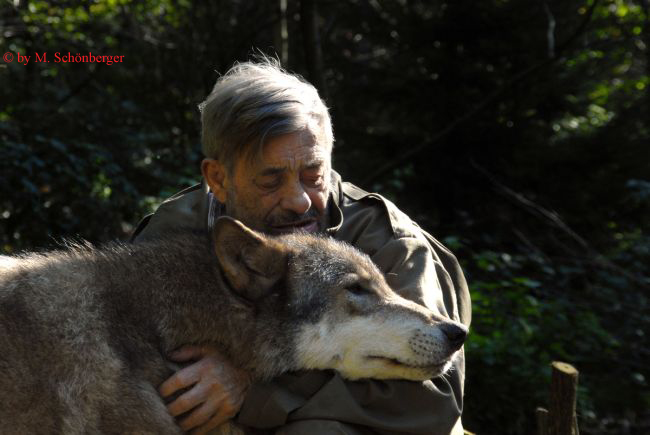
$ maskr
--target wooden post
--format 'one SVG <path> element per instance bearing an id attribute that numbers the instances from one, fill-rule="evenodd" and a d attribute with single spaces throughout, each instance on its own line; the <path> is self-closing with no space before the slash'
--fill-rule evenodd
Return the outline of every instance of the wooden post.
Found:
<path id="1" fill-rule="evenodd" d="M 536 410 L 537 434 L 538 435 L 549 435 L 548 428 L 548 410 L 547 410 L 539 406 Z"/>
<path id="2" fill-rule="evenodd" d="M 577 435 L 578 431 L 576 421 L 576 403 L 578 379 L 578 372 L 572 365 L 557 361 L 552 363 L 551 395 L 550 400 L 548 423 L 548 427 L 549 435 Z"/>

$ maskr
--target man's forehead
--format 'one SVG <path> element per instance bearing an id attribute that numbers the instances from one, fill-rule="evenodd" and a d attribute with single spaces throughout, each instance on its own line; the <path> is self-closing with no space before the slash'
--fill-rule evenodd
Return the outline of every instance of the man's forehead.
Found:
<path id="1" fill-rule="evenodd" d="M 329 147 L 319 143 L 313 135 L 301 133 L 294 133 L 269 140 L 263 147 L 261 155 L 253 161 L 254 166 L 259 170 L 263 171 L 269 168 L 300 169 L 316 167 L 326 165 L 330 162 L 331 154 Z"/>

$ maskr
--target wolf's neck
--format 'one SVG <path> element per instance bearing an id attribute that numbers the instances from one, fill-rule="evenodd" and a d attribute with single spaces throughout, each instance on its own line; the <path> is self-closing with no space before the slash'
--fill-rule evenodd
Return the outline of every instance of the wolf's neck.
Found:
<path id="1" fill-rule="evenodd" d="M 252 357 L 253 349 L 239 349 L 238 344 L 248 336 L 254 334 L 250 316 L 245 311 L 250 308 L 231 293 L 220 270 L 217 259 L 210 244 L 206 242 L 205 237 L 193 234 L 185 234 L 154 242 L 132 246 L 133 252 L 129 257 L 131 275 L 122 288 L 129 305 L 146 308 L 141 313 L 133 312 L 135 322 L 140 315 L 142 321 L 147 321 L 158 333 L 163 353 L 185 344 L 213 343 L 229 354 L 234 354 L 233 350 L 238 348 L 237 355 L 244 362 Z"/>

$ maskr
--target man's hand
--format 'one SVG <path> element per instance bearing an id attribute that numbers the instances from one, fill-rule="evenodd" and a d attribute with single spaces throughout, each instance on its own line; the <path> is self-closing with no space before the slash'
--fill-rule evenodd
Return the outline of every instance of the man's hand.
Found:
<path id="1" fill-rule="evenodd" d="M 250 384 L 250 376 L 244 371 L 235 367 L 213 347 L 206 345 L 202 346 L 185 346 L 173 352 L 169 357 L 173 360 L 178 362 L 197 361 L 192 364 L 178 371 L 159 387 L 159 392 L 163 397 L 167 397 L 184 388 L 192 387 L 167 406 L 171 415 L 176 417 L 188 411 L 193 410 L 189 415 L 179 422 L 180 427 L 186 431 L 194 429 L 193 433 L 204 433 L 224 423 L 238 412 L 242 404 L 246 392 Z"/>

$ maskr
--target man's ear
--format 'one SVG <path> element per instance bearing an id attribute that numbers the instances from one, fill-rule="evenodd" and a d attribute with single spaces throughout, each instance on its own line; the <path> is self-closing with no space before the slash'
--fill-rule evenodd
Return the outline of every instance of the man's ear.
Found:
<path id="1" fill-rule="evenodd" d="M 241 296 L 248 300 L 255 301 L 267 294 L 286 272 L 288 257 L 288 250 L 279 243 L 262 235 L 250 229 L 238 221 L 228 217 L 221 217 L 215 222 L 214 233 L 214 241 L 218 260 L 227 279 L 232 288 Z"/>
<path id="2" fill-rule="evenodd" d="M 225 166 L 220 160 L 209 158 L 204 158 L 201 164 L 201 170 L 203 177 L 218 201 L 225 205 L 227 194 L 226 177 L 227 175 Z"/>

